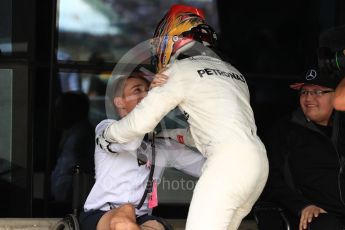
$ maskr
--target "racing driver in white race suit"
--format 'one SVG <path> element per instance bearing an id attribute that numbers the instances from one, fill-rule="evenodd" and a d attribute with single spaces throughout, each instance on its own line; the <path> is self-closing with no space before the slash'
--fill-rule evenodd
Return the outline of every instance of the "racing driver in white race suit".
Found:
<path id="1" fill-rule="evenodd" d="M 246 81 L 242 74 L 230 64 L 223 61 L 216 55 L 212 55 L 210 51 L 216 40 L 215 34 L 211 27 L 205 23 L 203 12 L 197 8 L 180 5 L 174 5 L 163 18 L 157 27 L 153 39 L 153 43 L 157 56 L 157 70 L 170 77 L 163 86 L 153 88 L 133 111 L 119 121 L 115 121 L 109 125 L 103 134 L 103 144 L 107 146 L 107 142 L 125 143 L 153 130 L 163 117 L 171 110 L 178 106 L 186 116 L 190 127 L 190 133 L 196 147 L 207 159 L 201 176 L 195 188 L 187 219 L 186 230 L 212 230 L 237 229 L 244 217 L 248 214 L 264 188 L 268 174 L 268 164 L 265 148 L 256 133 L 256 127 L 252 110 L 249 103 L 249 93 Z M 192 139 L 184 136 L 187 140 Z"/>

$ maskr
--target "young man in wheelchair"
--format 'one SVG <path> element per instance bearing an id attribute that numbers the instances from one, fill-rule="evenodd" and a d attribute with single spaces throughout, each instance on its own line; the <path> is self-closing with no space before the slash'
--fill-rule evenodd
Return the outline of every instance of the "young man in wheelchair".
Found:
<path id="1" fill-rule="evenodd" d="M 160 230 L 169 229 L 168 224 L 162 219 L 150 215 L 153 207 L 157 206 L 157 182 L 162 176 L 164 167 L 171 166 L 196 177 L 200 176 L 202 167 L 204 162 L 202 155 L 191 150 L 178 142 L 172 140 L 168 142 L 163 139 L 155 139 L 155 146 L 150 146 L 148 141 L 142 137 L 128 143 L 123 144 L 109 143 L 100 143 L 96 138 L 95 161 L 96 181 L 84 205 L 84 210 L 80 215 L 80 221 L 81 229 L 153 229 Z M 134 74 L 128 77 L 120 77 L 114 81 L 112 90 L 114 94 L 112 102 L 120 118 L 125 116 L 146 96 L 150 83 L 144 77 Z M 96 128 L 96 136 L 101 135 L 106 127 L 115 120 L 108 119 L 100 122 Z M 165 82 L 165 76 L 159 75 L 151 86 L 156 86 Z"/>

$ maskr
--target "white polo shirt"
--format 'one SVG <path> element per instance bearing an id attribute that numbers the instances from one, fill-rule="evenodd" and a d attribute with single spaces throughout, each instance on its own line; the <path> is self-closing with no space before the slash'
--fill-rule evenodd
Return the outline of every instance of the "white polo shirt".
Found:
<path id="1" fill-rule="evenodd" d="M 95 210 L 109 211 L 111 207 L 117 207 L 126 203 L 130 203 L 138 205 L 145 191 L 149 175 L 150 169 L 147 165 L 139 165 L 137 159 L 137 150 L 138 146 L 147 146 L 146 151 L 141 147 L 141 151 L 150 161 L 152 152 L 150 144 L 137 138 L 138 139 L 125 144 L 111 144 L 109 148 L 118 153 L 107 153 L 96 145 L 95 154 L 95 163 L 96 181 L 84 205 L 84 211 Z M 172 140 L 168 141 L 161 139 L 156 139 L 156 157 L 154 174 L 153 178 L 157 181 L 161 178 L 165 167 L 173 167 L 186 173 L 198 177 L 201 175 L 201 169 L 205 161 L 204 157 L 199 153 L 192 151 L 187 147 Z M 109 119 L 101 122 L 96 128 L 96 136 L 100 135 L 108 125 L 114 121 Z M 144 203 L 140 210 L 136 210 L 137 215 L 149 214 L 148 201 L 147 197 Z"/>

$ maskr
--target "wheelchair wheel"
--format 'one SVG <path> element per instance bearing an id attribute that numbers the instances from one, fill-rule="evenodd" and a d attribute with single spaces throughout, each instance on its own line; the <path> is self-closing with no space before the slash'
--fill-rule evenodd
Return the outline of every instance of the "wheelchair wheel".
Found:
<path id="1" fill-rule="evenodd" d="M 77 219 L 75 215 L 73 214 L 69 214 L 64 217 L 64 218 L 59 221 L 54 225 L 53 230 L 79 230 L 79 224 Z"/>

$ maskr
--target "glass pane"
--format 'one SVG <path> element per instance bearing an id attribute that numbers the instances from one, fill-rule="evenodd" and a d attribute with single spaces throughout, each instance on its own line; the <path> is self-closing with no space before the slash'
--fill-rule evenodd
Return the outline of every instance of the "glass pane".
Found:
<path id="1" fill-rule="evenodd" d="M 89 119 L 92 125 L 96 126 L 101 120 L 106 119 L 105 104 L 105 95 L 107 83 L 110 77 L 110 73 L 107 72 L 98 74 L 90 73 L 65 72 L 64 72 L 60 72 L 59 77 L 62 93 L 73 91 L 81 91 L 88 95 L 90 102 Z"/>
<path id="2" fill-rule="evenodd" d="M 11 39 L 12 33 L 12 1 L 10 0 L 1 0 L 0 3 L 0 13 L 1 17 L 0 24 L 0 54 L 3 53 L 11 53 L 12 51 L 12 46 L 11 42 L 12 38 Z"/>
<path id="3" fill-rule="evenodd" d="M 28 124 L 28 84 L 28 77 L 27 66 L 25 65 L 11 63 L 6 65 L 2 64 L 0 67 L 0 152 L 0 190 L 2 193 L 0 200 L 0 216 L 5 217 L 14 217 L 29 216 L 31 203 L 30 196 L 31 187 L 29 171 L 30 167 L 27 160 L 31 157 L 28 148 L 29 135 Z"/>
<path id="4" fill-rule="evenodd" d="M 218 17 L 216 7 L 215 0 L 196 0 L 182 1 L 172 0 L 168 1 L 158 0 L 145 1 L 137 0 L 109 0 L 105 1 L 99 0 L 59 0 L 59 14 L 58 23 L 59 37 L 58 50 L 61 54 L 58 60 L 78 60 L 85 61 L 90 60 L 95 53 L 99 54 L 107 61 L 117 62 L 129 49 L 151 37 L 158 22 L 171 5 L 182 2 L 204 9 L 206 16 L 208 22 L 218 31 Z"/>
<path id="5" fill-rule="evenodd" d="M 12 70 L 8 69 L 0 69 L 0 128 L 1 126 L 0 133 L 0 179 L 7 181 L 7 182 L 11 182 L 11 177 L 12 147 L 11 145 L 12 141 L 12 88 L 13 80 L 12 75 Z"/>
<path id="6" fill-rule="evenodd" d="M 100 121 L 107 118 L 107 115 L 105 107 L 106 99 L 106 92 L 107 84 L 111 76 L 111 72 L 97 73 L 79 73 L 73 71 L 69 72 L 59 72 L 59 80 L 61 88 L 62 93 L 73 91 L 81 91 L 85 93 L 88 97 L 90 102 L 89 119 L 92 125 L 96 126 Z M 161 121 L 158 130 L 168 128 L 177 128 L 186 127 L 187 123 L 184 116 L 179 109 L 174 109 Z"/>

